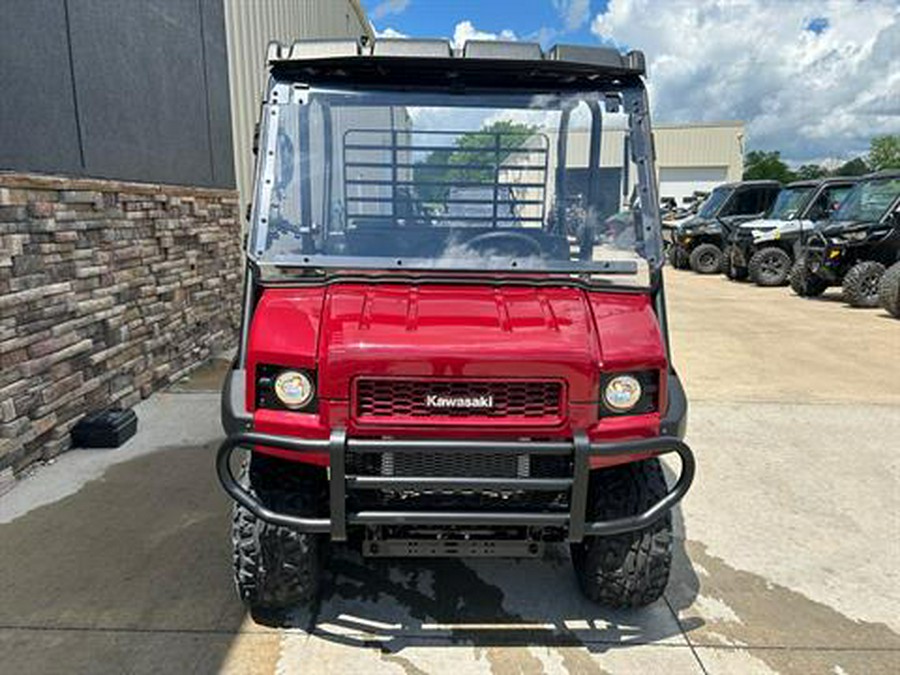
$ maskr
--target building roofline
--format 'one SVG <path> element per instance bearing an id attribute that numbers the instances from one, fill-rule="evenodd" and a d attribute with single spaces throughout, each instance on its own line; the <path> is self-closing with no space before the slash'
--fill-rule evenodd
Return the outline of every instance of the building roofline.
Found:
<path id="1" fill-rule="evenodd" d="M 745 126 L 745 122 L 738 120 L 723 120 L 721 121 L 699 122 L 673 123 L 654 123 L 652 128 L 657 129 L 665 128 L 667 129 L 688 128 L 719 127 L 730 127 L 741 128 Z"/>
<path id="2" fill-rule="evenodd" d="M 654 131 L 665 130 L 673 130 L 684 129 L 689 130 L 707 128 L 729 128 L 742 129 L 744 126 L 744 122 L 738 121 L 723 121 L 721 122 L 676 123 L 678 124 L 655 123 L 655 121 L 652 126 Z M 627 129 L 623 127 L 604 127 L 604 132 L 615 131 L 626 133 Z M 590 133 L 590 129 L 583 128 L 570 129 L 569 133 Z"/>

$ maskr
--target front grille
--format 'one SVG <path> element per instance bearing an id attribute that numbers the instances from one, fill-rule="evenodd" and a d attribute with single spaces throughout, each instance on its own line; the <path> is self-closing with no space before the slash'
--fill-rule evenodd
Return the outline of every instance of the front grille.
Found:
<path id="1" fill-rule="evenodd" d="M 347 474 L 354 476 L 441 478 L 476 477 L 489 478 L 570 478 L 573 470 L 571 457 L 518 454 L 506 452 L 461 453 L 445 452 L 352 452 L 347 455 Z M 527 510 L 564 511 L 568 509 L 569 490 L 549 491 L 446 489 L 429 490 L 396 488 L 390 489 L 350 491 L 349 506 L 355 510 L 378 509 L 507 511 Z"/>
<path id="2" fill-rule="evenodd" d="M 356 413 L 358 418 L 370 421 L 420 423 L 426 419 L 443 418 L 487 419 L 514 418 L 532 424 L 558 423 L 562 417 L 562 384 L 556 381 L 453 381 L 378 379 L 362 379 L 357 382 Z M 429 396 L 444 399 L 481 399 L 482 405 L 434 405 L 429 403 Z M 490 406 L 483 405 L 484 398 L 490 401 Z"/>
<path id="3" fill-rule="evenodd" d="M 348 472 L 363 475 L 399 476 L 406 477 L 469 477 L 474 476 L 498 478 L 526 477 L 519 465 L 527 465 L 527 457 L 509 453 L 487 452 L 483 453 L 419 452 L 408 452 L 392 453 L 353 453 L 348 458 Z"/>

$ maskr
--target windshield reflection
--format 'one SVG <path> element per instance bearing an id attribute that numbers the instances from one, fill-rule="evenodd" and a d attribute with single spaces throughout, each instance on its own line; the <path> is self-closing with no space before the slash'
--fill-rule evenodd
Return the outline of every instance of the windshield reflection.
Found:
<path id="1" fill-rule="evenodd" d="M 611 96 L 598 93 L 464 96 L 436 93 L 329 90 L 313 90 L 304 104 L 272 105 L 265 134 L 266 149 L 253 238 L 253 254 L 262 261 L 325 267 L 463 269 L 629 273 L 648 268 L 644 257 L 650 236 L 659 237 L 658 230 L 645 235 L 639 209 L 629 219 L 609 218 L 622 210 L 630 167 L 624 165 L 628 117 L 621 112 L 605 110 Z"/>

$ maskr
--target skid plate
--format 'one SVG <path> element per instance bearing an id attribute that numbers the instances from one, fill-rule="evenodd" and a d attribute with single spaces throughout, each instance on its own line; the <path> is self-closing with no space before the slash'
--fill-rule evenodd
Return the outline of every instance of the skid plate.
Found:
<path id="1" fill-rule="evenodd" d="M 387 540 L 367 540 L 363 542 L 362 551 L 365 557 L 457 557 L 461 558 L 476 557 L 542 557 L 544 550 L 544 543 L 539 541 L 481 540 L 442 540 L 420 539 L 389 539 Z"/>

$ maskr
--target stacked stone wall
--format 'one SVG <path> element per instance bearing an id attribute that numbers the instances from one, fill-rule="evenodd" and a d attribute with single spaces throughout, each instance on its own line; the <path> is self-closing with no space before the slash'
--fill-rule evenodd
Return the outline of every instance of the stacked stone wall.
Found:
<path id="1" fill-rule="evenodd" d="M 212 353 L 233 346 L 238 331 L 241 277 L 239 200 L 235 191 L 0 173 L 0 471 L 7 476 L 40 459 L 50 458 L 70 447 L 70 429 L 87 412 L 112 406 L 128 407 L 184 375 Z"/>

